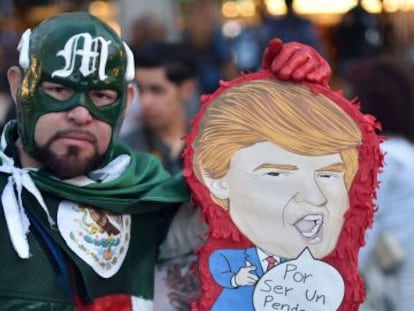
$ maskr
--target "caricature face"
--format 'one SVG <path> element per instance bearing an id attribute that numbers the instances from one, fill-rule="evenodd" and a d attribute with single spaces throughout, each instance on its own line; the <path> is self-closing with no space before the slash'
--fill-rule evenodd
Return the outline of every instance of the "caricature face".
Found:
<path id="1" fill-rule="evenodd" d="M 344 179 L 345 167 L 339 153 L 317 156 L 309 156 L 290 152 L 271 142 L 260 142 L 237 151 L 231 159 L 229 169 L 224 178 L 206 181 L 211 192 L 221 199 L 228 199 L 230 216 L 236 225 L 252 242 L 265 251 L 286 258 L 295 258 L 307 246 L 316 258 L 321 258 L 329 254 L 335 247 L 344 222 L 343 216 L 349 206 L 348 194 Z"/>

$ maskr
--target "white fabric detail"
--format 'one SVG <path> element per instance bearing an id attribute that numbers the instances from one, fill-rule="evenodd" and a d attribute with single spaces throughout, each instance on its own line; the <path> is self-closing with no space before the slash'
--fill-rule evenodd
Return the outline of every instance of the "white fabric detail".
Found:
<path id="1" fill-rule="evenodd" d="M 74 178 L 62 180 L 63 182 L 74 185 L 79 186 L 85 186 L 97 182 L 109 182 L 114 180 L 121 176 L 125 171 L 128 167 L 131 161 L 131 156 L 124 154 L 117 157 L 110 162 L 104 167 L 90 172 L 88 176 L 79 176 Z"/>
<path id="2" fill-rule="evenodd" d="M 57 215 L 58 228 L 60 233 L 67 245 L 74 253 L 94 270 L 97 274 L 103 278 L 110 278 L 118 272 L 122 265 L 126 257 L 128 251 L 131 234 L 131 216 L 128 214 L 117 215 L 100 209 L 95 209 L 89 206 L 76 203 L 64 200 L 59 205 Z"/>
<path id="3" fill-rule="evenodd" d="M 117 157 L 106 165 L 105 167 L 90 172 L 89 177 L 94 180 L 101 182 L 108 182 L 112 181 L 116 179 L 122 175 L 129 165 L 131 161 L 131 156 L 124 154 Z"/>
<path id="4" fill-rule="evenodd" d="M 125 78 L 127 82 L 130 82 L 134 80 L 135 78 L 135 63 L 133 54 L 131 50 L 128 45 L 124 42 L 123 41 L 124 48 L 126 52 L 127 65 L 126 69 Z"/>
<path id="5" fill-rule="evenodd" d="M 51 217 L 41 194 L 35 185 L 29 174 L 29 169 L 25 168 L 23 169 L 15 167 L 13 159 L 4 154 L 3 151 L 0 151 L 0 157 L 2 161 L 2 165 L 0 165 L 0 172 L 10 174 L 8 181 L 1 195 L 1 200 L 9 233 L 13 246 L 20 258 L 27 258 L 30 256 L 29 247 L 27 239 L 27 234 L 29 231 L 30 222 L 24 210 L 21 194 L 23 187 L 34 196 L 44 211 L 51 226 L 55 226 L 55 223 Z M 3 139 L 2 140 L 2 150 L 4 150 Z"/>
<path id="6" fill-rule="evenodd" d="M 154 307 L 153 306 L 153 301 L 151 300 L 147 300 L 139 297 L 133 296 L 131 296 L 132 310 L 135 311 L 153 311 Z"/>
<path id="7" fill-rule="evenodd" d="M 19 52 L 19 64 L 23 69 L 27 69 L 29 67 L 30 63 L 30 42 L 31 30 L 27 29 L 22 35 L 17 48 Z"/>

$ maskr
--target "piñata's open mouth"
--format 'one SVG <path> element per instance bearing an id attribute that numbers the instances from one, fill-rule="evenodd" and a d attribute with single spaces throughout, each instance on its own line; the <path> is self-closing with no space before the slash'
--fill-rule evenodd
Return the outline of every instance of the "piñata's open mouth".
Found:
<path id="1" fill-rule="evenodd" d="M 320 238 L 318 235 L 321 228 L 323 224 L 323 215 L 321 214 L 307 214 L 296 222 L 294 225 L 301 235 L 307 239 L 310 239 L 309 243 L 316 243 L 320 242 Z"/>

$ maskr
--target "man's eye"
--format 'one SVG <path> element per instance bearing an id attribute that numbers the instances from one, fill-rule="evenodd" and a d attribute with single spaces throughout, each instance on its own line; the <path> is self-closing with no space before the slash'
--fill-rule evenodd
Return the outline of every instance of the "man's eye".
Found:
<path id="1" fill-rule="evenodd" d="M 97 93 L 94 95 L 98 98 L 103 99 L 108 99 L 109 97 L 104 93 Z"/>
<path id="2" fill-rule="evenodd" d="M 64 88 L 62 87 L 52 87 L 48 88 L 49 91 L 53 91 L 59 93 L 63 92 L 64 90 Z"/>
<path id="3" fill-rule="evenodd" d="M 56 93 L 62 93 L 65 89 L 62 87 L 54 87 L 50 86 L 52 87 L 45 87 L 44 90 L 46 93 L 51 93 L 49 92 Z"/>
<path id="4" fill-rule="evenodd" d="M 152 86 L 151 85 L 150 90 L 154 95 L 160 95 L 164 93 L 165 93 L 165 89 L 163 87 L 159 86 Z"/>
<path id="5" fill-rule="evenodd" d="M 98 106 L 103 106 L 108 105 L 113 103 L 117 100 L 118 94 L 116 91 L 112 90 L 93 90 L 90 92 L 90 96 L 94 104 Z"/>
<path id="6" fill-rule="evenodd" d="M 58 100 L 68 100 L 74 93 L 73 89 L 70 88 L 63 85 L 53 83 L 49 83 L 45 82 L 42 86 L 44 92 L 48 95 Z"/>

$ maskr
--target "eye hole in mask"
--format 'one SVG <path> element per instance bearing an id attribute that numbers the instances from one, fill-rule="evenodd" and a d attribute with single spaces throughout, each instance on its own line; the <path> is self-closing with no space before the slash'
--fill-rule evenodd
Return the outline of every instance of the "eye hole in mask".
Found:
<path id="1" fill-rule="evenodd" d="M 64 85 L 59 83 L 51 82 L 42 82 L 42 88 L 43 92 L 49 96 L 59 101 L 64 101 L 68 100 L 75 94 L 75 90 L 70 87 Z M 113 103 L 117 100 L 118 96 L 117 91 L 109 89 L 96 89 L 92 90 L 89 90 L 88 95 L 93 104 L 98 107 L 102 107 L 107 106 Z"/>

